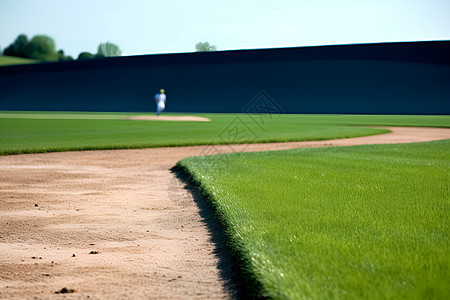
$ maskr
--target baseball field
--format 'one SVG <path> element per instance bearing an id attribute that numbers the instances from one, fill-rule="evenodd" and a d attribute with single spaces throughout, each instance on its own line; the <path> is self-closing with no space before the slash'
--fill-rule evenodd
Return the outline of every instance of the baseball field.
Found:
<path id="1" fill-rule="evenodd" d="M 252 118 L 244 114 L 199 114 L 198 116 L 210 119 L 210 122 L 149 122 L 144 120 L 130 121 L 129 118 L 137 117 L 141 114 L 119 113 L 38 112 L 18 112 L 2 111 L 0 115 L 0 155 L 65 151 L 119 149 L 227 144 L 281 142 L 338 139 L 387 133 L 388 130 L 381 128 L 367 128 L 371 125 L 416 126 L 448 127 L 450 123 L 448 116 L 397 116 L 375 115 L 371 116 L 349 115 L 296 115 L 270 116 L 260 116 Z M 176 117 L 177 113 L 167 115 Z"/>
<path id="2" fill-rule="evenodd" d="M 197 114 L 198 121 L 181 121 L 182 114 L 167 114 L 172 120 L 131 120 L 143 114 L 118 113 L 0 112 L 0 252 L 0 298 L 53 298 L 59 293 L 70 293 L 79 298 L 217 298 L 250 297 L 284 299 L 355 299 L 370 298 L 445 299 L 449 297 L 449 216 L 450 116 L 340 115 L 275 115 Z"/>

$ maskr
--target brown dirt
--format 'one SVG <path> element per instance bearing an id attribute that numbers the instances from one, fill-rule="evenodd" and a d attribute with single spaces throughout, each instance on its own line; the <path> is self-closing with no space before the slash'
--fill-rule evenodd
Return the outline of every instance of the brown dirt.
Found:
<path id="1" fill-rule="evenodd" d="M 450 138 L 450 129 L 394 127 L 392 133 L 375 136 L 327 141 L 219 146 L 206 146 L 128 150 L 71 152 L 6 156 L 0 158 L 0 299 L 49 299 L 60 297 L 71 299 L 144 299 L 228 298 L 232 293 L 224 287 L 226 283 L 219 262 L 223 264 L 216 244 L 211 242 L 211 231 L 192 195 L 170 170 L 178 160 L 187 156 L 225 152 L 273 150 L 303 147 L 342 146 L 362 144 L 418 142 Z M 65 289 L 71 293 L 58 294 Z"/>
<path id="2" fill-rule="evenodd" d="M 194 121 L 209 122 L 210 120 L 211 119 L 205 117 L 191 116 L 166 116 L 162 115 L 158 116 L 153 116 L 146 115 L 142 116 L 136 116 L 127 118 L 127 120 L 137 120 L 158 121 Z"/>

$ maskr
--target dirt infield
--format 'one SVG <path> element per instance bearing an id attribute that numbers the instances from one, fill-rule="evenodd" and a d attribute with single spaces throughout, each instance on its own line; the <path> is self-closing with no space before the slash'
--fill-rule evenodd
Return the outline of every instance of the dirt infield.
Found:
<path id="1" fill-rule="evenodd" d="M 186 190 L 171 169 L 180 158 L 201 154 L 213 146 L 125 150 L 72 152 L 2 156 L 0 161 L 0 299 L 50 299 L 60 297 L 63 292 L 68 299 L 147 299 L 228 298 L 232 292 L 225 287 L 226 283 L 222 255 L 216 244 L 211 242 L 211 229 L 204 219 L 204 215 L 190 192 Z M 273 150 L 304 147 L 341 146 L 364 144 L 418 142 L 450 138 L 450 129 L 432 128 L 394 127 L 392 133 L 375 136 L 329 141 L 214 146 L 214 152 L 252 151 Z"/>
<path id="2" fill-rule="evenodd" d="M 210 119 L 205 117 L 191 116 L 154 116 L 144 115 L 142 116 L 136 116 L 127 118 L 127 120 L 136 120 L 157 121 L 194 121 L 207 122 L 211 121 Z"/>

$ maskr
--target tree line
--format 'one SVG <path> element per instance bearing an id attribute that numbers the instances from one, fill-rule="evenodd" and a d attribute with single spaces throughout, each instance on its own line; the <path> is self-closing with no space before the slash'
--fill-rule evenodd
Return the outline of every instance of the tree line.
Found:
<path id="1" fill-rule="evenodd" d="M 197 52 L 206 52 L 217 51 L 217 47 L 214 45 L 210 45 L 209 42 L 200 42 L 195 45 L 195 47 Z"/>
<path id="2" fill-rule="evenodd" d="M 34 35 L 31 40 L 24 34 L 20 34 L 13 43 L 3 50 L 3 55 L 10 56 L 33 59 L 43 62 L 60 61 L 71 61 L 75 59 L 69 55 L 65 55 L 64 50 L 56 50 L 56 45 L 53 39 L 46 35 Z M 77 60 L 82 60 L 106 57 L 120 56 L 122 53 L 118 45 L 109 42 L 98 44 L 97 53 L 84 52 L 80 53 Z M 217 49 L 216 45 L 211 45 L 207 42 L 198 42 L 195 46 L 197 52 L 205 52 L 216 51 Z"/>
<path id="3" fill-rule="evenodd" d="M 24 34 L 20 34 L 13 43 L 3 50 L 3 55 L 34 59 L 44 62 L 59 61 L 70 61 L 75 59 L 69 55 L 65 55 L 64 50 L 56 50 L 56 45 L 54 41 L 51 37 L 44 35 L 35 35 L 31 40 Z M 116 56 L 121 56 L 121 49 L 116 45 L 109 42 L 99 44 L 96 54 L 85 52 L 80 53 L 77 59 L 80 60 Z"/>

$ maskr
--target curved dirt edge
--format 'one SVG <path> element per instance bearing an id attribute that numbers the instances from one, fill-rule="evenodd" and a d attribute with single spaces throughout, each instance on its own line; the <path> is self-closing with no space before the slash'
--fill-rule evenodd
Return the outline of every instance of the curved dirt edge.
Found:
<path id="1" fill-rule="evenodd" d="M 245 144 L 245 151 L 264 151 L 290 149 L 294 148 L 315 147 L 346 146 L 358 145 L 381 144 L 410 143 L 432 141 L 450 138 L 450 128 L 420 127 L 411 127 L 373 126 L 373 128 L 384 128 L 389 130 L 392 132 L 377 135 L 340 139 L 316 141 L 308 141 L 279 143 L 257 144 Z"/>
<path id="2" fill-rule="evenodd" d="M 135 116 L 127 118 L 127 120 L 137 120 L 156 121 L 193 121 L 208 122 L 212 121 L 209 118 L 196 116 L 156 116 L 145 115 L 141 116 Z"/>
<path id="3" fill-rule="evenodd" d="M 211 240 L 211 235 L 191 194 L 170 170 L 178 160 L 188 156 L 243 151 L 257 151 L 276 150 L 305 147 L 344 146 L 368 144 L 420 142 L 450 138 L 450 128 L 388 127 L 393 133 L 358 138 L 304 142 L 138 149 L 134 150 L 111 150 L 17 155 L 0 157 L 0 270 L 0 298 L 42 298 L 51 299 L 58 296 L 54 293 L 64 288 L 76 290 L 69 298 L 117 299 L 126 298 L 138 299 L 185 298 L 228 298 L 229 294 L 221 275 L 224 267 L 217 267 L 221 261 L 216 246 Z"/>

